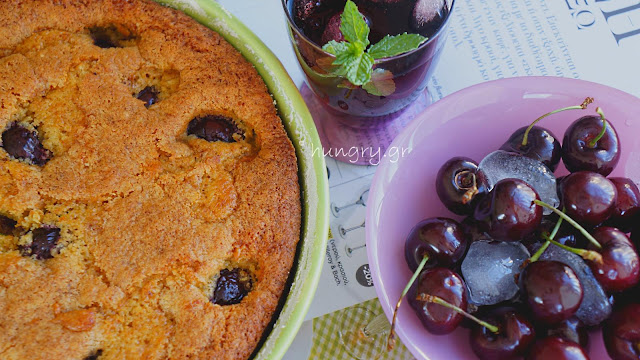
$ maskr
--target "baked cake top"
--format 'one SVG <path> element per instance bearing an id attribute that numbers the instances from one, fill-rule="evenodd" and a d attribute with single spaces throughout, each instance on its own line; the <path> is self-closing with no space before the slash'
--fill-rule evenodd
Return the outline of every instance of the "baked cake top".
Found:
<path id="1" fill-rule="evenodd" d="M 266 87 L 254 68 L 222 37 L 179 12 L 148 1 L 104 0 L 77 1 L 67 0 L 17 0 L 0 3 L 0 287 L 0 359 L 162 359 L 167 358 L 246 359 L 251 354 L 274 313 L 291 268 L 299 235 L 301 212 L 296 157 Z"/>

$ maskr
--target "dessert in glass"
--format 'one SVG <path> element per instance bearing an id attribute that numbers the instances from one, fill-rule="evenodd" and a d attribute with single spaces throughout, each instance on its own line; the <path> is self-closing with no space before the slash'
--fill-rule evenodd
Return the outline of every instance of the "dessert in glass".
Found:
<path id="1" fill-rule="evenodd" d="M 345 146 L 349 138 L 344 132 L 356 132 L 386 127 L 410 108 L 420 107 L 412 110 L 416 114 L 429 103 L 428 99 L 427 84 L 437 62 L 447 36 L 447 25 L 454 4 L 454 0 L 353 0 L 367 26 L 369 50 L 392 36 L 408 33 L 423 36 L 425 40 L 408 51 L 393 56 L 372 58 L 370 77 L 365 84 L 354 83 L 337 65 L 341 58 L 328 51 L 327 44 L 344 43 L 345 37 L 342 33 L 342 15 L 346 0 L 281 0 L 287 16 L 290 36 L 297 59 L 305 75 L 307 89 L 303 87 L 302 92 L 318 125 L 331 122 L 332 132 L 340 131 L 337 142 Z M 380 146 L 385 148 L 391 141 L 390 136 L 377 137 Z M 365 67 L 370 64 L 358 64 Z"/>

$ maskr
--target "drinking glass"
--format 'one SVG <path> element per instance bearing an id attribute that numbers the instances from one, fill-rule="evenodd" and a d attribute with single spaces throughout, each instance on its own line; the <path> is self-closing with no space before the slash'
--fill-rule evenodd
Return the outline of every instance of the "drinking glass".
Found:
<path id="1" fill-rule="evenodd" d="M 370 360 L 377 359 L 385 351 L 386 345 L 386 339 L 390 329 L 390 325 L 384 313 L 376 314 L 369 310 L 363 307 L 357 306 L 344 311 L 339 332 L 339 339 L 340 343 L 349 354 L 356 360 Z"/>
<path id="2" fill-rule="evenodd" d="M 338 154 L 338 149 L 324 149 L 325 154 L 340 160 L 361 164 L 372 164 L 370 160 L 374 156 L 382 156 L 376 150 L 383 152 L 394 137 L 387 134 L 395 119 L 401 118 L 408 108 L 412 108 L 409 117 L 418 113 L 431 102 L 425 89 L 443 48 L 447 35 L 447 31 L 455 1 L 449 0 L 444 2 L 446 10 L 440 26 L 428 39 L 416 49 L 396 56 L 375 60 L 373 67 L 373 78 L 385 83 L 387 89 L 394 89 L 388 96 L 373 95 L 361 87 L 352 85 L 343 77 L 334 74 L 333 55 L 325 51 L 297 26 L 293 14 L 294 0 L 281 0 L 286 14 L 291 42 L 299 64 L 305 75 L 306 85 L 301 91 L 311 111 L 323 141 L 323 145 L 342 146 L 342 152 Z M 364 144 L 374 151 L 367 153 L 349 151 L 353 146 L 362 148 Z M 369 132 L 370 136 L 361 137 L 363 131 Z"/>

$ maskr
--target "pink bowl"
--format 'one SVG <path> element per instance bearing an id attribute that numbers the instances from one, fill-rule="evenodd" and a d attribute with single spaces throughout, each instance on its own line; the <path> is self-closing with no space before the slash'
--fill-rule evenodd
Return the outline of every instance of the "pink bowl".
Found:
<path id="1" fill-rule="evenodd" d="M 377 294 L 387 317 L 391 319 L 394 307 L 401 292 L 411 275 L 404 259 L 404 242 L 411 228 L 420 220 L 436 216 L 446 216 L 459 219 L 441 204 L 435 191 L 435 177 L 441 165 L 453 156 L 467 156 L 479 162 L 487 154 L 499 148 L 514 130 L 529 123 L 542 114 L 563 107 L 580 104 L 588 95 L 597 100 L 586 110 L 561 112 L 543 120 L 539 125 L 549 129 L 561 140 L 565 130 L 572 121 L 584 115 L 595 114 L 595 106 L 600 106 L 619 134 L 622 152 L 620 161 L 612 175 L 632 178 L 637 185 L 640 181 L 640 99 L 613 88 L 581 80 L 547 77 L 522 77 L 491 81 L 461 90 L 433 104 L 414 119 L 392 143 L 377 170 L 372 183 L 366 221 L 366 236 L 368 256 Z M 405 302 L 398 314 L 397 335 L 416 358 L 433 360 L 476 359 L 468 343 L 468 329 L 459 329 L 447 336 L 433 336 L 423 328 L 411 308 Z M 599 330 L 591 334 L 590 355 L 592 359 L 608 359 Z M 566 169 L 561 165 L 555 174 L 567 174 Z"/>

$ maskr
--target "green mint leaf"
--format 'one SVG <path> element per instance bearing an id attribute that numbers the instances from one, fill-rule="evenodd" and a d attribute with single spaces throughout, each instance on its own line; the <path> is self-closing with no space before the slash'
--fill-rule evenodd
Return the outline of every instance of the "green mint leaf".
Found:
<path id="1" fill-rule="evenodd" d="M 378 42 L 370 47 L 367 52 L 375 59 L 387 58 L 411 51 L 419 47 L 419 45 L 425 42 L 427 38 L 417 34 L 409 34 L 405 33 L 400 35 L 392 36 L 388 35 Z"/>
<path id="2" fill-rule="evenodd" d="M 360 58 L 363 56 L 364 52 L 362 48 L 350 43 L 344 42 L 336 43 L 338 42 L 331 42 L 326 45 L 329 45 L 336 51 L 335 55 L 336 57 L 332 64 L 337 67 L 334 71 L 335 74 L 341 76 L 346 76 L 350 80 L 348 76 L 350 69 L 353 65 Z"/>
<path id="3" fill-rule="evenodd" d="M 351 43 L 361 43 L 364 49 L 370 44 L 368 37 L 370 31 L 369 27 L 365 21 L 363 15 L 359 12 L 357 7 L 353 1 L 348 0 L 345 5 L 341 18 L 340 30 L 347 41 Z"/>
<path id="4" fill-rule="evenodd" d="M 374 70 L 371 76 L 371 80 L 369 82 L 362 86 L 362 88 L 372 95 L 381 96 L 388 96 L 394 93 L 396 89 L 395 83 L 393 80 L 393 74 L 389 71 L 378 68 Z"/>
<path id="5" fill-rule="evenodd" d="M 360 86 L 365 84 L 370 81 L 372 73 L 372 69 L 374 60 L 370 55 L 366 53 L 362 53 L 359 57 L 349 59 L 349 62 L 343 65 L 347 70 L 345 75 L 350 82 L 355 85 Z"/>
<path id="6" fill-rule="evenodd" d="M 345 42 L 337 42 L 333 40 L 330 41 L 321 48 L 325 51 L 336 56 L 341 53 L 348 52 L 349 50 L 349 44 Z"/>

